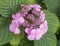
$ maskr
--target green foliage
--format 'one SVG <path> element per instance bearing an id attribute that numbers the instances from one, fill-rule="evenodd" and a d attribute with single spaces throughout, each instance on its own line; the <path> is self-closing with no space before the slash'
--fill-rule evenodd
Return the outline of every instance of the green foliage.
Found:
<path id="1" fill-rule="evenodd" d="M 55 12 L 57 7 L 58 7 L 58 0 L 45 0 L 42 2 L 44 2 L 48 10 L 53 11 L 51 12 Z"/>
<path id="2" fill-rule="evenodd" d="M 23 28 L 20 27 L 21 31 L 21 33 L 17 35 L 14 34 L 11 40 L 10 39 L 10 44 L 13 45 L 17 45 L 21 42 L 20 41 L 24 36 L 24 32 Z"/>
<path id="3" fill-rule="evenodd" d="M 12 33 L 9 31 L 9 27 L 10 19 L 2 18 L 0 18 L 0 45 L 2 45 L 8 43 L 12 37 Z"/>
<path id="4" fill-rule="evenodd" d="M 46 20 L 48 21 L 48 25 L 49 29 L 47 30 L 54 32 L 52 33 L 56 33 L 59 26 L 59 21 L 56 15 L 52 13 L 47 10 L 42 10 L 45 12 L 46 16 Z"/>
<path id="5" fill-rule="evenodd" d="M 36 1 L 34 0 L 29 1 L 31 0 L 24 1 L 26 0 L 0 0 L 0 14 L 5 17 L 9 17 L 11 14 L 17 12 L 16 8 L 17 9 L 21 9 L 19 7 L 21 3 L 26 4 L 31 4 Z"/>
<path id="6" fill-rule="evenodd" d="M 26 40 L 25 38 L 21 40 L 19 45 L 22 46 L 34 46 L 34 42 L 33 41 L 29 41 L 26 37 Z"/>
<path id="7" fill-rule="evenodd" d="M 45 2 L 44 4 L 43 0 L 36 0 L 36 3 L 40 5 L 42 8 L 42 9 L 46 9 Z"/>
<path id="8" fill-rule="evenodd" d="M 10 44 L 13 45 L 18 45 L 20 41 L 20 35 L 14 35 L 12 39 L 10 40 Z"/>
<path id="9" fill-rule="evenodd" d="M 60 39 L 57 43 L 57 46 L 60 46 Z"/>
<path id="10" fill-rule="evenodd" d="M 8 43 L 6 44 L 0 46 L 12 46 Z"/>
<path id="11" fill-rule="evenodd" d="M 60 0 L 46 0 L 42 1 L 44 2 L 48 10 L 54 13 L 58 16 L 58 17 L 60 21 Z"/>
<path id="12" fill-rule="evenodd" d="M 17 5 L 21 4 L 21 0 L 0 0 L 0 14 L 5 17 L 9 17 L 12 13 L 13 12 L 17 12 L 15 10 L 17 6 Z"/>
<path id="13" fill-rule="evenodd" d="M 26 5 L 30 4 L 34 4 L 35 2 L 35 0 L 23 0 L 22 3 L 24 4 L 28 4 Z"/>
<path id="14" fill-rule="evenodd" d="M 34 41 L 34 46 L 56 46 L 56 38 L 54 34 L 50 32 L 47 32 L 40 40 L 36 41 Z"/>

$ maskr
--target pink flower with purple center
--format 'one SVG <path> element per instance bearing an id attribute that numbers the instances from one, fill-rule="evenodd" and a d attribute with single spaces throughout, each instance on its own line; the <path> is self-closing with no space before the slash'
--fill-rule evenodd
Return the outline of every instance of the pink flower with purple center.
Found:
<path id="1" fill-rule="evenodd" d="M 9 28 L 11 32 L 13 32 L 15 34 L 20 34 L 20 29 L 18 28 L 22 26 L 25 30 L 26 35 L 27 33 L 27 38 L 30 40 L 37 40 L 41 39 L 41 38 L 48 30 L 48 23 L 46 19 L 45 21 L 45 13 L 41 10 L 41 6 L 37 4 L 29 5 L 27 5 L 21 4 L 22 9 L 21 9 L 19 13 L 13 14 L 12 17 L 13 18 L 12 23 L 11 23 Z"/>

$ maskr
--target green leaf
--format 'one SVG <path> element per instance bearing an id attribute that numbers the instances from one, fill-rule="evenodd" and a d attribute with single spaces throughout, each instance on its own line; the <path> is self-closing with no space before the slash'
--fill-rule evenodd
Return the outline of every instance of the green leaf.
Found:
<path id="1" fill-rule="evenodd" d="M 57 46 L 60 46 L 60 39 L 57 43 Z"/>
<path id="2" fill-rule="evenodd" d="M 60 0 L 44 0 L 43 2 L 44 2 L 48 10 L 56 14 L 58 17 L 60 19 Z M 59 21 L 60 21 L 60 20 Z"/>
<path id="3" fill-rule="evenodd" d="M 9 17 L 11 14 L 15 13 L 19 10 L 21 9 L 20 6 L 20 4 L 23 4 L 21 3 L 26 4 L 32 4 L 36 1 L 34 0 L 0 0 L 0 14 L 5 17 Z M 18 10 L 17 11 L 17 9 L 18 9 Z"/>
<path id="4" fill-rule="evenodd" d="M 56 12 L 56 8 L 58 7 L 58 0 L 45 0 L 42 2 L 44 2 L 48 10 L 53 11 L 51 12 Z"/>
<path id="5" fill-rule="evenodd" d="M 48 31 L 50 31 L 54 33 L 56 33 L 59 26 L 59 21 L 56 15 L 52 13 L 47 10 L 42 10 L 44 11 L 46 15 L 46 19 L 48 22 L 48 27 L 49 27 Z"/>
<path id="6" fill-rule="evenodd" d="M 24 4 L 28 4 L 26 5 L 33 4 L 35 3 L 35 0 L 24 0 L 23 3 Z"/>
<path id="7" fill-rule="evenodd" d="M 21 42 L 20 41 L 24 36 L 24 32 L 23 28 L 20 27 L 21 33 L 19 35 L 15 35 L 15 33 L 10 41 L 10 44 L 13 45 L 17 45 Z"/>
<path id="8" fill-rule="evenodd" d="M 8 43 L 12 37 L 12 33 L 9 31 L 9 27 L 10 19 L 2 18 L 0 18 L 0 45 L 2 45 Z"/>
<path id="9" fill-rule="evenodd" d="M 41 39 L 37 41 L 35 39 L 34 44 L 34 46 L 56 46 L 56 38 L 54 34 L 50 32 L 47 32 Z"/>
<path id="10" fill-rule="evenodd" d="M 19 45 L 22 46 L 34 46 L 34 42 L 32 41 L 27 40 L 29 39 L 23 39 L 21 40 Z"/>
<path id="11" fill-rule="evenodd" d="M 13 13 L 16 12 L 15 10 L 20 3 L 21 5 L 21 0 L 0 0 L 0 14 L 5 17 L 9 17 L 12 13 L 13 11 Z"/>
<path id="12" fill-rule="evenodd" d="M 44 0 L 36 0 L 37 5 L 38 4 L 43 8 L 41 9 L 46 9 L 46 6 L 44 2 L 42 1 Z"/>

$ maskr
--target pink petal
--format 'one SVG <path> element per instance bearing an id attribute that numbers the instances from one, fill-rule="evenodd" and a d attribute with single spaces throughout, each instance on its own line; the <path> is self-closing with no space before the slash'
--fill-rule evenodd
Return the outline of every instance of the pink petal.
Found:
<path id="1" fill-rule="evenodd" d="M 15 13 L 17 14 L 13 14 L 12 17 L 13 19 L 17 19 L 22 16 L 21 15 L 20 13 Z"/>
<path id="2" fill-rule="evenodd" d="M 31 34 L 35 35 L 37 31 L 36 29 L 32 29 L 31 32 Z"/>
<path id="3" fill-rule="evenodd" d="M 20 30 L 17 28 L 16 27 L 13 33 L 16 34 L 20 34 Z"/>
<path id="4" fill-rule="evenodd" d="M 41 10 L 40 17 L 40 21 L 43 22 L 45 18 L 45 13 L 42 11 Z"/>
<path id="5" fill-rule="evenodd" d="M 35 20 L 35 18 L 33 14 L 28 14 L 27 18 L 34 22 Z"/>
<path id="6" fill-rule="evenodd" d="M 33 8 L 37 11 L 40 11 L 40 9 L 38 8 Z"/>
<path id="7" fill-rule="evenodd" d="M 37 34 L 35 39 L 37 40 L 41 39 L 43 35 L 41 34 Z"/>
<path id="8" fill-rule="evenodd" d="M 40 31 L 41 29 L 43 34 L 47 32 L 48 30 L 48 25 L 46 20 L 45 19 L 44 24 L 43 22 L 40 26 Z"/>
<path id="9" fill-rule="evenodd" d="M 9 28 L 12 33 L 15 29 L 14 25 L 12 24 L 10 24 Z"/>
<path id="10" fill-rule="evenodd" d="M 19 26 L 16 20 L 12 20 L 12 22 L 9 27 L 10 31 L 13 32 L 17 26 L 18 28 Z"/>
<path id="11" fill-rule="evenodd" d="M 29 34 L 29 30 L 30 32 L 29 28 L 26 28 L 25 31 L 25 33 Z"/>
<path id="12" fill-rule="evenodd" d="M 28 40 L 35 40 L 35 36 L 33 35 L 28 35 L 27 39 L 28 37 Z"/>
<path id="13" fill-rule="evenodd" d="M 41 6 L 37 4 L 34 4 L 34 7 L 39 8 L 41 8 Z"/>
<path id="14" fill-rule="evenodd" d="M 31 7 L 37 8 L 41 8 L 41 6 L 37 4 L 32 4 L 34 5 L 28 5 Z"/>
<path id="15" fill-rule="evenodd" d="M 17 19 L 18 23 L 21 24 L 25 22 L 25 19 L 22 17 L 21 17 Z"/>

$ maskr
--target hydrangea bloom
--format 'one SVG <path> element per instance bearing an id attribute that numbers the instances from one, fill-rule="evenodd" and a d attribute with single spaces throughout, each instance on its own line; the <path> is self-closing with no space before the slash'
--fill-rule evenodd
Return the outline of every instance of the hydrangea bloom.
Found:
<path id="1" fill-rule="evenodd" d="M 15 14 L 17 15 L 13 14 L 12 17 L 13 19 L 11 24 L 10 25 L 9 29 L 11 29 L 9 30 L 15 34 L 19 34 L 20 33 L 19 26 L 20 24 L 24 23 L 25 20 L 24 19 L 21 15 L 20 13 Z"/>
<path id="2" fill-rule="evenodd" d="M 26 35 L 27 33 L 27 38 L 30 40 L 38 40 L 47 32 L 48 28 L 48 24 L 46 20 L 45 19 L 45 13 L 41 10 L 41 6 L 37 4 L 29 5 L 27 5 L 21 4 L 22 9 L 21 9 L 19 13 L 13 14 L 12 17 L 13 18 L 12 23 L 11 23 L 9 28 L 11 32 L 13 32 L 15 34 L 20 34 L 20 31 L 19 26 L 22 26 L 25 30 Z"/>
<path id="3" fill-rule="evenodd" d="M 34 28 L 36 29 L 30 28 L 26 28 L 25 31 L 28 35 L 28 39 L 31 40 L 38 40 L 47 32 L 48 28 L 47 21 L 46 21 L 40 25 L 39 28 Z"/>
<path id="4" fill-rule="evenodd" d="M 22 22 L 23 24 L 25 20 L 22 16 L 22 14 L 18 13 L 17 12 L 15 16 L 13 13 L 12 18 L 17 21 L 17 23 L 21 24 Z"/>
<path id="5" fill-rule="evenodd" d="M 16 20 L 12 20 L 12 23 L 11 23 L 9 28 L 11 32 L 13 32 L 15 34 L 19 34 L 20 32 L 19 27 L 18 29 L 19 26 Z"/>

